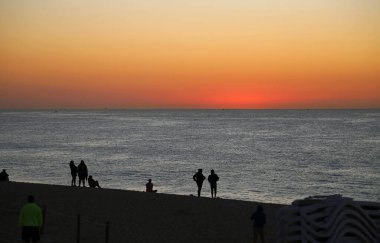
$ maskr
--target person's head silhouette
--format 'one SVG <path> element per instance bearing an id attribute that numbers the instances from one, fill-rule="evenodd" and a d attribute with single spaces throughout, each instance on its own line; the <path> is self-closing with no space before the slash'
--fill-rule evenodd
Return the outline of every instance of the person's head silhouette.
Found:
<path id="1" fill-rule="evenodd" d="M 211 174 L 214 174 L 215 173 L 213 169 L 211 170 Z"/>
<path id="2" fill-rule="evenodd" d="M 34 196 L 33 195 L 29 195 L 27 200 L 29 204 L 30 203 L 33 203 L 34 201 Z"/>
<path id="3" fill-rule="evenodd" d="M 263 211 L 263 206 L 262 205 L 258 205 L 257 208 L 257 212 L 262 213 Z"/>
<path id="4" fill-rule="evenodd" d="M 202 169 L 198 169 L 198 173 L 202 173 Z"/>

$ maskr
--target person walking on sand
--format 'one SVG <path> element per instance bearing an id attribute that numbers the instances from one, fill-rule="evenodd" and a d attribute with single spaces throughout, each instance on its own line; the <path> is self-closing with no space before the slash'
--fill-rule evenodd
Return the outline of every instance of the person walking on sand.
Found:
<path id="1" fill-rule="evenodd" d="M 213 169 L 212 168 L 211 173 L 208 177 L 208 180 L 210 184 L 211 190 L 211 194 L 212 198 L 216 198 L 217 190 L 217 182 L 219 179 L 218 175 L 216 174 L 215 173 Z"/>
<path id="2" fill-rule="evenodd" d="M 0 181 L 9 181 L 9 176 L 4 168 L 1 173 L 0 171 Z"/>
<path id="3" fill-rule="evenodd" d="M 264 226 L 266 222 L 266 218 L 264 213 L 263 211 L 263 207 L 260 205 L 258 205 L 256 211 L 252 214 L 251 219 L 253 222 L 253 243 L 256 243 L 259 236 L 260 238 L 261 243 L 265 243 L 264 230 Z"/>
<path id="4" fill-rule="evenodd" d="M 88 178 L 88 172 L 87 167 L 83 160 L 82 159 L 79 165 L 78 165 L 77 169 L 79 180 L 79 186 L 81 185 L 81 181 L 83 183 L 83 187 L 85 187 L 85 180 L 89 179 Z"/>
<path id="5" fill-rule="evenodd" d="M 153 186 L 154 186 L 151 179 L 149 179 L 147 184 L 146 182 L 146 192 L 151 192 L 156 193 L 157 191 L 158 190 L 153 190 Z"/>
<path id="6" fill-rule="evenodd" d="M 31 241 L 30 240 L 34 243 L 38 242 L 40 239 L 40 229 L 42 225 L 43 221 L 42 213 L 41 209 L 38 205 L 34 203 L 34 197 L 33 195 L 29 195 L 27 200 L 27 204 L 25 204 L 21 210 L 19 217 L 19 223 L 22 228 L 22 240 L 26 242 L 24 243 L 28 243 Z"/>
<path id="7" fill-rule="evenodd" d="M 198 189 L 198 197 L 200 197 L 203 181 L 205 180 L 205 176 L 202 173 L 202 169 L 198 169 L 198 171 L 195 175 L 194 173 L 193 180 L 197 183 Z"/>
<path id="8" fill-rule="evenodd" d="M 77 169 L 77 166 L 75 165 L 73 160 L 71 160 L 69 165 L 70 167 L 72 179 L 71 184 L 71 186 L 76 186 Z"/>

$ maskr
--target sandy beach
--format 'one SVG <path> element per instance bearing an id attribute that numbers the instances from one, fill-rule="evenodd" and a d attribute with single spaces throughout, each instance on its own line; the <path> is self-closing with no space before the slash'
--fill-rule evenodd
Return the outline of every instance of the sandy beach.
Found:
<path id="1" fill-rule="evenodd" d="M 10 182 L 0 183 L 0 236 L 1 242 L 21 242 L 20 235 L 21 230 L 18 224 L 18 214 L 21 207 L 25 204 L 27 195 L 32 194 L 36 196 L 36 203 L 42 207 L 46 204 L 46 216 L 44 230 L 40 243 L 67 243 L 76 242 L 77 214 L 81 215 L 80 243 L 88 243 L 105 242 L 106 221 L 110 222 L 109 242 L 115 243 L 132 242 L 239 242 L 252 242 L 252 226 L 250 216 L 258 204 L 254 202 L 222 199 L 200 198 L 189 196 L 184 196 L 110 189 L 96 189 L 65 186 Z M 261 203 L 264 207 L 267 217 L 266 234 L 268 242 L 275 242 L 275 218 L 277 211 L 284 205 L 266 204 Z"/>

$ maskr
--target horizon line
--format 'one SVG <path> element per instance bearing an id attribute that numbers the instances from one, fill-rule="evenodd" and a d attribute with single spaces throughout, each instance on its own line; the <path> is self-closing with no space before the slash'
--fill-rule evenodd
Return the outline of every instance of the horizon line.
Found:
<path id="1" fill-rule="evenodd" d="M 79 108 L 0 108 L 0 111 L 68 111 L 95 110 L 99 111 L 100 110 L 143 110 L 199 110 L 379 110 L 380 107 L 359 107 L 361 108 L 355 107 L 331 107 L 309 108 L 204 108 L 190 107 L 176 108 L 172 107 L 156 108 L 140 108 L 136 107 L 128 108 L 107 108 L 109 107 L 101 108 L 90 108 L 83 107 Z"/>

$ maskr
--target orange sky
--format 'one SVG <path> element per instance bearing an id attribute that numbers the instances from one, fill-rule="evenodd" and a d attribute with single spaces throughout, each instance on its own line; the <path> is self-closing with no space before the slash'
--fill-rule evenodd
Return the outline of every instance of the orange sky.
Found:
<path id="1" fill-rule="evenodd" d="M 283 0 L 237 1 L 185 0 L 110 1 L 4 0 L 0 2 L 0 109 L 77 108 L 292 108 L 380 108 L 380 1 L 362 0 L 329 1 L 325 0 Z"/>

